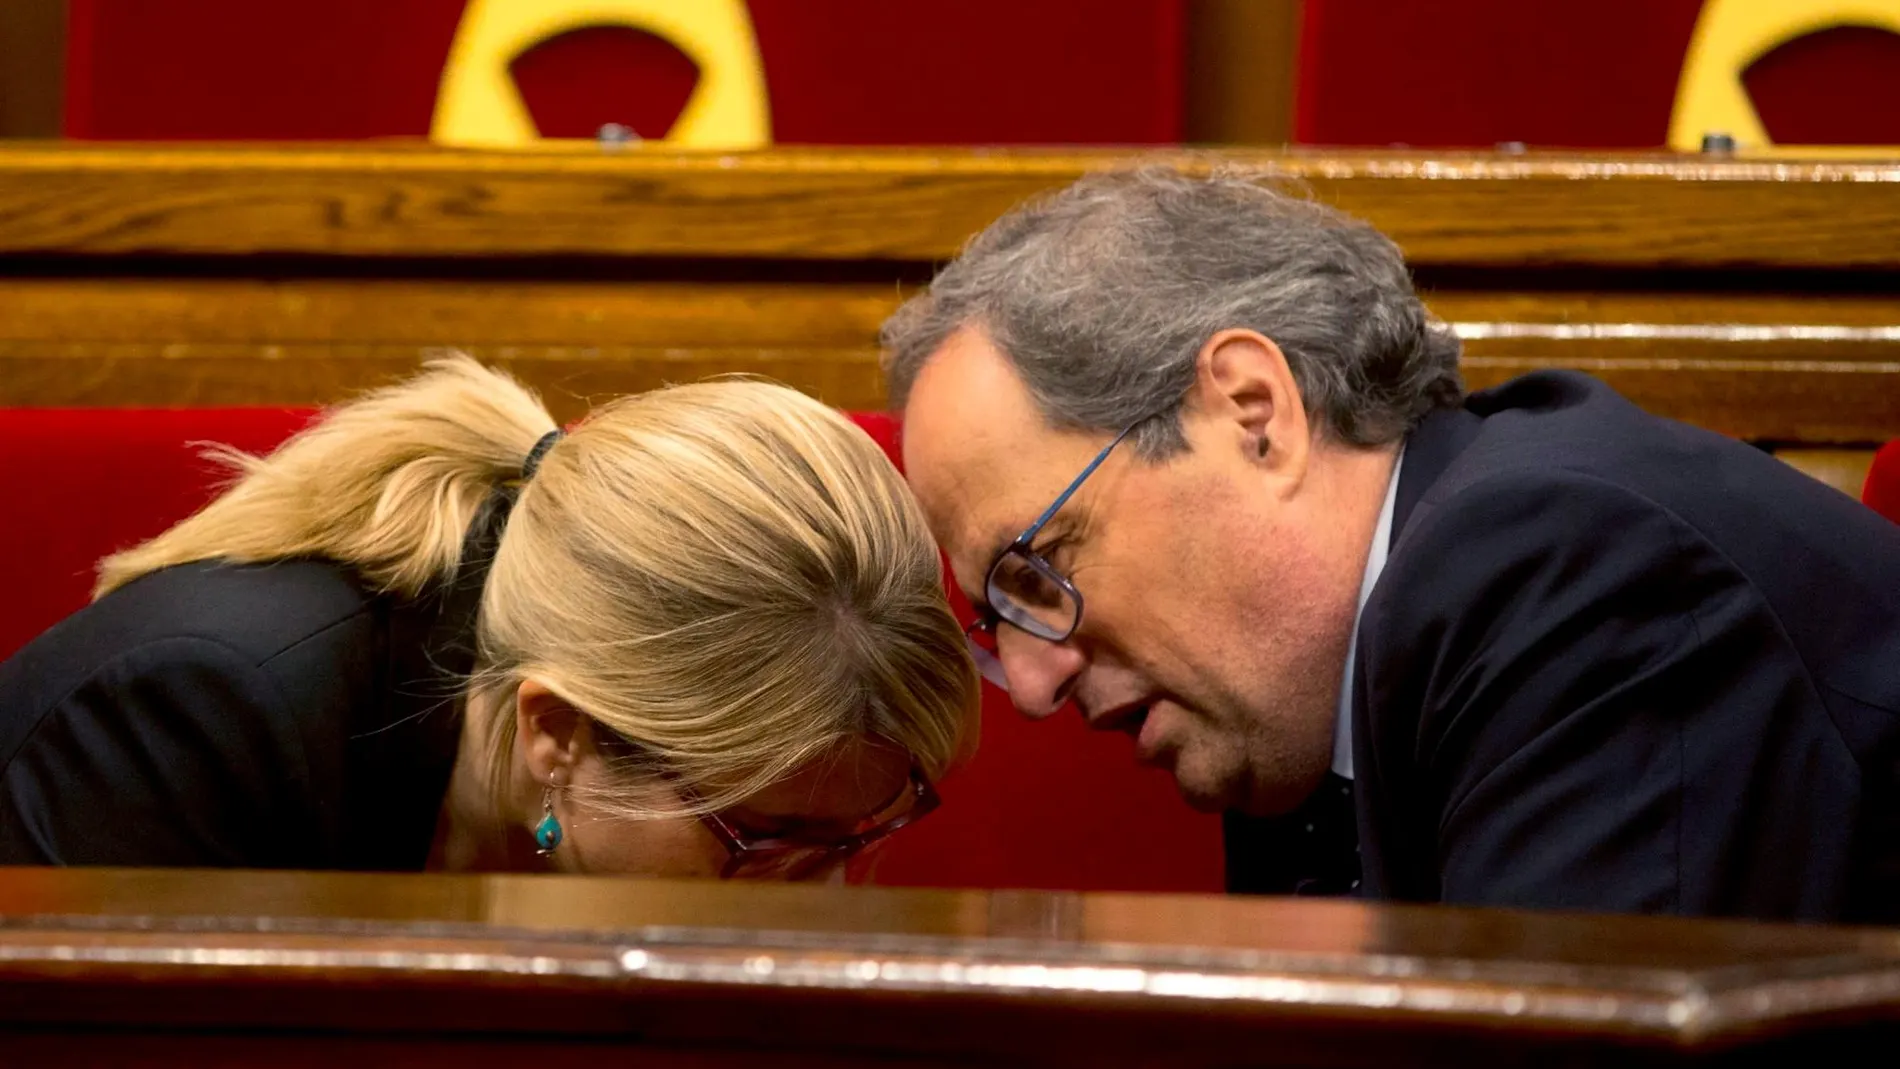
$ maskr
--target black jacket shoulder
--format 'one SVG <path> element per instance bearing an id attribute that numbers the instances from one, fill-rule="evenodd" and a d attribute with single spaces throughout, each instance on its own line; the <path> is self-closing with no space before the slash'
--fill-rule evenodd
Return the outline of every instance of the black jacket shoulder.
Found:
<path id="1" fill-rule="evenodd" d="M 1406 443 L 1390 557 L 1362 617 L 1354 689 L 1355 755 L 1367 892 L 1387 897 L 1500 905 L 1808 918 L 1872 918 L 1892 886 L 1897 757 L 1900 747 L 1900 540 L 1892 526 L 1843 495 L 1744 444 L 1645 414 L 1587 376 L 1544 372 L 1473 397 L 1465 410 L 1435 414 Z"/>
<path id="2" fill-rule="evenodd" d="M 423 861 L 459 730 L 453 706 L 454 680 L 430 657 L 428 612 L 367 590 L 347 568 L 326 561 L 298 560 L 261 565 L 187 564 L 143 576 L 61 622 L 0 666 L 0 860 L 21 863 L 200 865 L 323 868 L 415 868 Z"/>

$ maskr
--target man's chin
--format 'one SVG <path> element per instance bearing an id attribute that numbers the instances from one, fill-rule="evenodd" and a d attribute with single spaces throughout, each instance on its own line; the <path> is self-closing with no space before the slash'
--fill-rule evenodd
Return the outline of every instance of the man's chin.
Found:
<path id="1" fill-rule="evenodd" d="M 1175 776 L 1178 793 L 1189 806 L 1198 812 L 1209 813 L 1219 813 L 1235 808 L 1244 798 L 1245 792 L 1236 790 L 1234 784 L 1221 782 L 1215 778 L 1184 774 L 1184 770 L 1177 766 Z"/>
<path id="2" fill-rule="evenodd" d="M 1238 812 L 1247 816 L 1265 818 L 1281 816 L 1296 809 L 1319 785 L 1324 769 L 1314 775 L 1310 783 L 1291 784 L 1271 775 L 1260 775 L 1254 766 L 1244 761 L 1229 763 L 1219 754 L 1210 754 L 1190 747 L 1167 753 L 1164 765 L 1171 766 L 1178 792 L 1190 807 L 1204 813 Z"/>

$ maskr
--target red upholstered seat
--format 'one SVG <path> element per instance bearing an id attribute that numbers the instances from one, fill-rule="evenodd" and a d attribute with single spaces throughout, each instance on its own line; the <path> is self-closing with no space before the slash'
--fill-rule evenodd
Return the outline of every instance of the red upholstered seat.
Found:
<path id="1" fill-rule="evenodd" d="M 1864 485 L 1862 499 L 1865 504 L 1896 523 L 1900 523 L 1900 438 L 1879 449 L 1870 468 Z"/>
<path id="2" fill-rule="evenodd" d="M 1089 734 L 1075 715 L 1032 724 L 1016 716 L 1003 695 L 986 687 L 981 744 L 975 758 L 941 785 L 945 804 L 937 814 L 893 839 L 878 860 L 878 882 L 940 886 L 1063 888 L 1093 890 L 1211 891 L 1220 887 L 1222 869 L 1218 820 L 1187 810 L 1166 775 L 1134 766 L 1126 737 Z M 309 420 L 309 410 L 220 409 L 174 410 L 14 410 L 0 410 L 0 462 L 8 473 L 6 521 L 0 524 L 0 571 L 7 597 L 0 614 L 0 659 L 85 602 L 98 557 L 158 533 L 210 498 L 218 472 L 199 457 L 196 443 L 218 442 L 253 451 L 266 451 Z M 854 416 L 896 459 L 897 424 L 883 413 Z"/>
<path id="3" fill-rule="evenodd" d="M 251 409 L 142 410 L 98 409 L 0 409 L 0 463 L 6 471 L 7 520 L 0 524 L 0 561 L 7 601 L 0 613 L 0 658 L 5 658 L 41 631 L 86 603 L 93 580 L 93 566 L 100 557 L 155 535 L 210 500 L 222 472 L 199 456 L 203 443 L 221 443 L 252 451 L 269 450 L 312 418 L 311 410 Z"/>

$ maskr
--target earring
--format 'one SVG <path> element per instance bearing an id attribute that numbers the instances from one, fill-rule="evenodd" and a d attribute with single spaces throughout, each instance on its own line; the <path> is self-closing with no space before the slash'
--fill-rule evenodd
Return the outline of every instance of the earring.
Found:
<path id="1" fill-rule="evenodd" d="M 1265 458 L 1269 451 L 1270 445 L 1268 437 L 1262 434 L 1258 442 L 1257 448 L 1259 457 Z"/>
<path id="2" fill-rule="evenodd" d="M 552 802 L 554 789 L 551 784 L 544 788 L 543 800 L 544 816 L 535 826 L 532 833 L 537 846 L 537 853 L 542 857 L 550 856 L 562 841 L 563 835 L 562 825 L 554 814 Z"/>

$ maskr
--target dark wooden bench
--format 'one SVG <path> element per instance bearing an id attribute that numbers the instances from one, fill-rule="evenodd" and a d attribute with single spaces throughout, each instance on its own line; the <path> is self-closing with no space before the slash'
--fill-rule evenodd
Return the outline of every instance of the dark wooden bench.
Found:
<path id="1" fill-rule="evenodd" d="M 1879 1061 L 1900 1035 L 1900 939 L 1891 932 L 1368 906 L 1341 902 L 983 892 L 932 892 L 573 879 L 14 870 L 0 872 L 0 1059 L 11 1065 L 212 1066 L 630 1064 L 708 1069 L 721 1066 L 1421 1066 L 1425 1065 L 1706 1066 Z"/>
<path id="2" fill-rule="evenodd" d="M 0 148 L 0 405 L 319 404 L 405 371 L 430 352 L 453 346 L 509 365 L 565 401 L 738 370 L 772 375 L 848 408 L 881 403 L 874 334 L 881 319 L 972 233 L 1013 204 L 1095 168 L 1153 163 L 1250 168 L 1373 221 L 1404 246 L 1433 308 L 1466 338 L 1468 379 L 1477 387 L 1547 365 L 1590 369 L 1650 409 L 1843 468 L 1848 482 L 1868 447 L 1900 434 L 1900 164 L 1760 161 L 1669 156 L 1571 156 L 952 150 L 777 150 L 747 155 L 687 155 L 658 148 L 477 154 L 398 144 L 300 147 L 17 144 Z"/>

